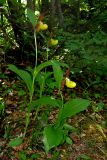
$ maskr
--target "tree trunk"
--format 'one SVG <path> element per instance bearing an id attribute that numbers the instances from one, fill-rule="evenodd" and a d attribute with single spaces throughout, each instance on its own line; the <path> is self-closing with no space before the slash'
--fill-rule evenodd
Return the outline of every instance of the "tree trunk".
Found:
<path id="1" fill-rule="evenodd" d="M 80 0 L 77 0 L 76 3 L 75 7 L 76 9 L 76 21 L 75 22 L 76 30 L 79 31 L 79 27 L 80 17 Z"/>
<path id="2" fill-rule="evenodd" d="M 51 8 L 50 13 L 51 11 L 51 16 L 50 23 L 51 21 L 51 26 L 54 26 L 55 24 L 55 27 L 58 20 L 59 26 L 63 26 L 64 20 L 64 19 L 61 7 L 61 1 L 59 0 L 51 0 Z M 56 19 L 57 19 L 57 20 L 56 21 Z"/>
<path id="3" fill-rule="evenodd" d="M 20 48 L 22 48 L 24 43 L 24 25 L 23 23 L 24 19 L 23 14 L 24 16 L 23 7 L 17 2 L 15 2 L 15 3 L 10 0 L 7 0 L 9 9 L 9 13 L 8 20 L 11 24 L 13 29 L 14 34 L 16 42 L 19 44 Z"/>
<path id="4" fill-rule="evenodd" d="M 49 13 L 49 0 L 42 0 L 41 6 L 41 10 L 40 8 L 41 13 L 45 13 L 43 14 L 48 13 Z"/>
<path id="5" fill-rule="evenodd" d="M 62 14 L 61 4 L 60 0 L 56 0 L 57 2 L 57 12 L 58 10 L 59 23 L 60 27 L 63 26 L 64 21 L 63 12 Z"/>
<path id="6" fill-rule="evenodd" d="M 56 9 L 55 4 L 55 0 L 51 0 L 51 12 L 50 21 L 51 29 L 53 25 L 54 27 L 55 21 L 55 11 Z"/>
<path id="7" fill-rule="evenodd" d="M 29 54 L 26 56 L 27 52 L 32 51 L 30 52 L 34 51 L 34 45 L 33 41 L 34 43 L 33 33 L 33 29 L 30 23 L 26 21 L 25 13 L 25 9 L 23 8 L 22 4 L 16 1 L 16 2 L 11 1 L 13 0 L 7 0 L 9 11 L 8 9 L 9 14 L 9 16 L 6 12 L 5 15 L 11 25 L 12 26 L 15 38 L 16 41 L 19 46 L 20 51 L 20 55 L 17 55 L 22 59 L 23 56 L 27 57 L 29 57 Z M 35 0 L 29 1 L 31 0 L 27 0 L 28 4 L 27 2 L 27 7 L 33 10 L 34 12 L 35 10 Z"/>

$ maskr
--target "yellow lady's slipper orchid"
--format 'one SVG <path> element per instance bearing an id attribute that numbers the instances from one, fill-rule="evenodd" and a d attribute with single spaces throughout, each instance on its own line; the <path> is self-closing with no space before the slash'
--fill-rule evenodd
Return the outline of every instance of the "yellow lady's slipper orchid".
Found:
<path id="1" fill-rule="evenodd" d="M 47 30 L 48 29 L 48 25 L 43 23 L 41 20 L 36 26 L 36 32 L 38 32 L 42 30 Z"/>
<path id="2" fill-rule="evenodd" d="M 76 83 L 75 82 L 70 80 L 70 79 L 66 77 L 65 81 L 65 85 L 69 88 L 75 88 L 76 87 Z"/>
<path id="3" fill-rule="evenodd" d="M 50 41 L 50 45 L 53 46 L 57 45 L 58 44 L 58 40 L 52 39 Z"/>
<path id="4" fill-rule="evenodd" d="M 40 28 L 42 29 L 40 30 L 47 30 L 48 29 L 48 25 L 47 24 L 43 24 Z"/>
<path id="5" fill-rule="evenodd" d="M 40 22 L 39 26 L 40 24 L 40 30 L 47 30 L 48 29 L 48 25 L 43 23 L 44 22 Z"/>

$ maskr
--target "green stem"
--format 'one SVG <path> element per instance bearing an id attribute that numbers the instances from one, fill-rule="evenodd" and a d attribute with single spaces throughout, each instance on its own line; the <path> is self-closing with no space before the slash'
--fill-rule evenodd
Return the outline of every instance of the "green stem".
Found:
<path id="1" fill-rule="evenodd" d="M 34 35 L 35 45 L 35 53 L 36 55 L 35 66 L 37 66 L 37 61 L 38 57 L 37 50 L 37 40 L 36 35 L 36 31 L 34 31 Z"/>
<path id="2" fill-rule="evenodd" d="M 32 83 L 30 95 L 30 99 L 27 111 L 26 116 L 26 124 L 24 133 L 24 137 L 25 137 L 29 123 L 30 123 L 30 119 L 31 105 L 32 101 L 34 92 L 34 88 L 35 78 L 36 78 L 35 73 L 37 65 L 37 58 L 38 58 L 37 54 L 38 56 L 37 51 L 37 42 L 36 33 L 34 30 L 34 34 L 35 46 L 35 66 L 34 70 Z"/>
<path id="3" fill-rule="evenodd" d="M 59 93 L 61 97 L 62 103 L 61 109 L 60 109 L 57 120 L 55 126 L 57 128 L 61 127 L 61 120 L 62 112 L 64 104 L 64 101 L 62 92 L 59 88 Z"/>

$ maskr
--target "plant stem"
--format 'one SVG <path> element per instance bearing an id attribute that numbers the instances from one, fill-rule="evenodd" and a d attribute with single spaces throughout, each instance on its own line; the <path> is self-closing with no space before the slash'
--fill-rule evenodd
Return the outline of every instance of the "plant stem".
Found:
<path id="1" fill-rule="evenodd" d="M 30 118 L 31 106 L 32 101 L 34 92 L 34 84 L 35 80 L 36 76 L 35 78 L 35 73 L 37 65 L 37 60 L 38 56 L 37 49 L 37 42 L 36 33 L 34 30 L 34 34 L 35 48 L 35 66 L 34 70 L 32 83 L 30 95 L 30 99 L 27 111 L 26 116 L 26 124 L 24 133 L 24 137 L 25 137 L 28 126 L 30 122 Z"/>
<path id="2" fill-rule="evenodd" d="M 37 40 L 36 35 L 36 31 L 34 31 L 34 35 L 35 45 L 35 55 L 36 53 L 35 58 L 35 66 L 37 66 L 37 61 L 38 57 L 37 50 Z"/>
<path id="3" fill-rule="evenodd" d="M 58 116 L 55 126 L 57 128 L 61 127 L 61 117 L 64 104 L 63 95 L 61 90 L 59 88 L 59 93 L 61 97 L 62 103 L 62 105 L 58 114 Z"/>

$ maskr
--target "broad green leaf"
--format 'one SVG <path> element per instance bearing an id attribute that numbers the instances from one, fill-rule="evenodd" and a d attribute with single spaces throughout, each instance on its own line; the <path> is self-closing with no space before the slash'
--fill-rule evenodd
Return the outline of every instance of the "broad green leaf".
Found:
<path id="1" fill-rule="evenodd" d="M 90 101 L 85 99 L 73 99 L 69 101 L 64 104 L 64 108 L 62 109 L 61 120 L 75 115 L 78 113 L 80 113 L 82 111 L 86 110 L 89 105 L 90 105 Z"/>
<path id="2" fill-rule="evenodd" d="M 37 101 L 33 101 L 31 105 L 35 107 L 41 105 L 48 105 L 58 107 L 62 106 L 61 105 L 61 101 L 59 100 L 57 100 L 53 97 L 48 96 L 45 96 L 41 97 L 42 98 L 35 100 Z"/>
<path id="3" fill-rule="evenodd" d="M 50 60 L 48 61 L 43 63 L 36 67 L 35 66 L 34 72 L 35 78 L 39 72 L 46 67 L 50 66 L 51 64 L 52 66 L 59 63 L 55 60 Z M 60 66 L 67 67 L 69 67 L 64 63 L 60 63 L 59 62 Z"/>
<path id="4" fill-rule="evenodd" d="M 52 148 L 57 147 L 60 143 L 61 145 L 61 143 L 63 139 L 63 131 L 60 129 L 55 129 L 54 126 L 50 125 L 48 126 L 44 129 L 44 140 L 43 140 L 46 153 L 48 153 L 48 151 Z"/>
<path id="5" fill-rule="evenodd" d="M 32 79 L 30 74 L 26 71 L 25 70 L 19 69 L 14 65 L 10 64 L 11 65 L 7 65 L 9 66 L 8 69 L 14 72 L 19 76 L 20 76 L 21 80 L 22 78 L 23 80 L 26 84 L 28 88 L 29 92 L 31 92 Z"/>
<path id="6" fill-rule="evenodd" d="M 33 26 L 35 26 L 37 22 L 37 19 L 35 14 L 31 9 L 27 8 L 27 15 L 29 19 Z"/>
<path id="7" fill-rule="evenodd" d="M 36 78 L 36 80 L 39 84 L 40 88 L 40 96 L 41 98 L 43 91 L 44 93 L 45 88 L 45 84 L 46 80 L 47 79 L 51 76 L 50 75 L 54 74 L 51 72 L 40 72 Z"/>
<path id="8" fill-rule="evenodd" d="M 57 83 L 59 89 L 61 87 L 61 83 L 63 78 L 63 73 L 59 63 L 56 61 L 52 61 L 53 70 L 55 79 Z"/>
<path id="9" fill-rule="evenodd" d="M 72 139 L 70 137 L 66 137 L 66 143 L 70 145 L 74 144 L 73 143 Z"/>
<path id="10" fill-rule="evenodd" d="M 61 62 L 58 62 L 61 67 L 69 68 L 69 65 L 65 63 Z"/>
<path id="11" fill-rule="evenodd" d="M 23 141 L 21 138 L 16 138 L 12 140 L 11 140 L 8 145 L 11 147 L 13 147 L 21 145 Z"/>
<path id="12" fill-rule="evenodd" d="M 35 66 L 34 72 L 34 76 L 33 74 L 34 78 L 35 79 L 39 72 L 46 67 L 50 66 L 51 65 L 55 65 L 57 62 L 58 64 L 58 62 L 54 60 L 50 60 L 50 61 L 45 62 L 41 64 L 36 67 Z M 62 65 L 62 66 L 66 66 L 67 67 L 63 62 Z M 59 78 L 61 79 L 63 78 Z M 62 80 L 60 80 L 60 81 L 61 81 Z"/>
<path id="13" fill-rule="evenodd" d="M 48 77 L 49 79 L 49 76 L 53 74 L 52 72 L 40 72 L 37 77 L 36 80 L 36 82 L 37 80 L 40 86 L 42 83 L 45 83 L 45 81 Z"/>
<path id="14" fill-rule="evenodd" d="M 36 67 L 35 66 L 34 73 L 34 79 L 35 79 L 39 72 L 46 67 L 52 65 L 52 61 L 49 61 L 45 62 L 41 64 Z"/>

